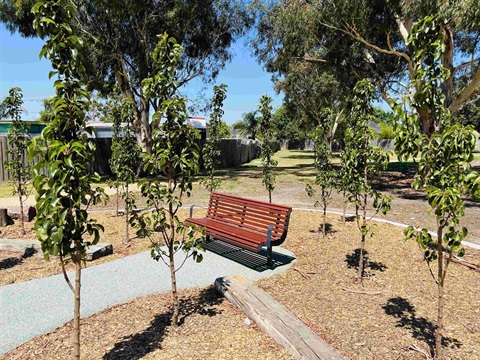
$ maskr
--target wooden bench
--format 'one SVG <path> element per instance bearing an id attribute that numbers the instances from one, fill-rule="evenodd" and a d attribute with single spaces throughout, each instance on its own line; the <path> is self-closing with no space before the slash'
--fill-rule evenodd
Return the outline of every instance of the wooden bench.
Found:
<path id="1" fill-rule="evenodd" d="M 211 193 L 207 214 L 205 218 L 192 218 L 194 205 L 190 209 L 190 216 L 185 222 L 195 224 L 205 228 L 208 242 L 211 238 L 225 242 L 256 253 L 261 251 L 262 246 L 266 246 L 267 250 L 267 263 L 269 267 L 273 267 L 272 254 L 272 246 L 277 246 L 283 243 L 287 235 L 289 220 L 292 208 L 223 194 Z"/>

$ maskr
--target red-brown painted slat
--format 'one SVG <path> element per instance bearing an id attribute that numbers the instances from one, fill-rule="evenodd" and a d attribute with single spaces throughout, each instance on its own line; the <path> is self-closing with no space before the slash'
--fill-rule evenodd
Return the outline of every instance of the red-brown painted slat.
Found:
<path id="1" fill-rule="evenodd" d="M 279 244 L 285 239 L 290 214 L 292 209 L 286 206 L 273 204 L 216 193 L 212 193 L 210 197 L 209 205 L 206 218 L 198 219 L 188 218 L 187 222 L 193 223 L 206 228 L 206 234 L 212 237 L 241 247 L 256 252 L 260 251 L 261 246 L 265 244 L 267 239 L 268 227 L 273 224 L 272 235 L 272 242 Z"/>
<path id="2" fill-rule="evenodd" d="M 270 208 L 273 210 L 280 211 L 284 210 L 287 211 L 291 210 L 291 207 L 280 205 L 267 203 L 255 200 L 242 198 L 229 195 L 214 193 L 212 193 L 211 196 L 213 198 L 219 198 L 227 200 L 229 199 L 233 199 L 237 201 L 237 203 L 244 203 L 254 205 L 259 205 L 266 208 Z"/>
<path id="3" fill-rule="evenodd" d="M 233 215 L 243 216 L 247 218 L 257 218 L 265 220 L 286 221 L 288 216 L 288 213 L 281 214 L 277 213 L 272 213 L 271 211 L 265 212 L 267 211 L 261 211 L 251 208 L 246 207 L 242 208 L 229 207 L 228 205 L 222 205 L 220 206 L 216 206 L 215 208 L 211 208 L 210 213 L 213 214 L 224 215 L 228 215 L 235 214 Z"/>

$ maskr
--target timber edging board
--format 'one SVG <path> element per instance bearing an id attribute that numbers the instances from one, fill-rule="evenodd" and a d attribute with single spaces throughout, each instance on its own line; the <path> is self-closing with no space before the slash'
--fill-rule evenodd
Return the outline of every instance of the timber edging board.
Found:
<path id="1" fill-rule="evenodd" d="M 317 335 L 304 323 L 291 312 L 262 290 L 253 284 L 241 275 L 218 278 L 214 283 L 216 290 L 238 308 L 245 312 L 259 327 L 273 338 L 277 343 L 285 348 L 288 353 L 298 359 L 340 360 L 344 358 L 340 355 Z"/>

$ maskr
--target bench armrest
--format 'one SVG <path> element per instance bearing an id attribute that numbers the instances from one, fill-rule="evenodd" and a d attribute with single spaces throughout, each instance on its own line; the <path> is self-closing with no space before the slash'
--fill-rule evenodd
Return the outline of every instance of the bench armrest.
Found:
<path id="1" fill-rule="evenodd" d="M 190 210 L 189 217 L 192 218 L 193 216 L 193 209 L 195 206 L 196 205 L 192 205 L 190 206 Z"/>

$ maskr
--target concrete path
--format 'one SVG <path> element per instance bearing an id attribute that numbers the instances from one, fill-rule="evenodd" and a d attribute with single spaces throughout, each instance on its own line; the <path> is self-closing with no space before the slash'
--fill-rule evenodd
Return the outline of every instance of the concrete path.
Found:
<path id="1" fill-rule="evenodd" d="M 61 274 L 49 277 L 0 287 L 0 355 L 35 337 L 49 332 L 73 318 L 73 295 Z M 151 259 L 149 251 L 145 252 L 84 269 L 82 273 L 82 283 L 81 316 L 86 317 L 114 305 L 124 303 L 140 296 L 170 291 L 170 277 L 168 267 L 162 262 L 157 262 Z M 198 264 L 189 258 L 177 275 L 177 284 L 180 289 L 212 285 L 217 277 L 240 274 L 251 280 L 255 280 L 268 276 L 284 272 L 293 264 L 294 255 L 283 249 L 275 248 L 277 259 L 287 259 L 291 262 L 271 270 L 259 272 L 208 251 L 204 255 L 204 260 Z M 177 263 L 180 264 L 182 254 L 178 254 Z M 75 275 L 69 273 L 72 282 Z"/>

